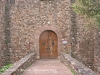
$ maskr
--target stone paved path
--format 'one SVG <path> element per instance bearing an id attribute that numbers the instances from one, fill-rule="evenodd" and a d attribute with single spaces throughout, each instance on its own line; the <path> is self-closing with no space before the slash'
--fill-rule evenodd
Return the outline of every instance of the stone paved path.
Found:
<path id="1" fill-rule="evenodd" d="M 22 75 L 73 75 L 70 70 L 70 69 L 65 66 L 62 62 L 59 61 L 61 60 L 47 60 L 41 59 L 43 60 L 38 60 L 34 63 L 32 64 L 34 65 L 32 65 L 26 70 L 25 71 Z"/>

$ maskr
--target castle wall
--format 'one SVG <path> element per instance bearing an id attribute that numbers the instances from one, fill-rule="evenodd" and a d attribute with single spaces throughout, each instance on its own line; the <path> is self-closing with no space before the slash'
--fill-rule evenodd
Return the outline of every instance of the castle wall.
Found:
<path id="1" fill-rule="evenodd" d="M 92 26 L 92 22 L 87 19 L 81 15 L 78 15 L 73 12 L 71 8 L 71 5 L 73 0 L 31 0 L 15 0 L 15 3 L 11 2 L 10 3 L 8 12 L 10 13 L 6 14 L 5 13 L 5 6 L 6 0 L 0 0 L 0 62 L 0 66 L 4 65 L 4 62 L 8 61 L 4 59 L 8 59 L 5 53 L 10 53 L 9 60 L 12 64 L 29 53 L 36 51 L 38 56 L 39 56 L 39 37 L 42 32 L 46 30 L 51 30 L 55 32 L 58 36 L 59 40 L 58 44 L 59 52 L 59 56 L 61 51 L 62 52 L 71 53 L 71 56 L 75 58 L 93 70 L 94 70 L 99 73 L 100 71 L 100 60 L 99 56 L 100 52 L 99 43 L 99 33 L 98 29 L 97 32 L 95 26 Z M 67 44 L 63 44 L 62 42 L 63 40 L 67 41 Z M 9 33 L 4 33 L 6 30 L 10 32 Z M 9 25 L 9 29 L 6 28 L 7 25 Z M 10 0 L 8 1 L 12 1 L 14 0 Z M 8 18 L 9 20 L 8 22 L 7 20 Z M 7 42 L 7 44 L 4 43 Z"/>
<path id="2" fill-rule="evenodd" d="M 95 40 L 95 28 L 94 27 L 96 26 L 92 26 L 92 24 L 88 19 L 81 15 L 76 15 L 76 28 L 73 33 L 72 40 L 72 56 L 74 57 L 84 64 L 88 67 L 92 69 L 93 71 L 94 69 L 94 54 Z M 73 32 L 73 29 L 72 30 Z M 75 32 L 77 33 L 74 33 Z"/>
<path id="3" fill-rule="evenodd" d="M 4 56 L 3 52 L 4 54 L 4 49 L 5 45 L 4 42 L 5 38 L 4 29 L 4 20 L 5 8 L 5 0 L 0 0 L 0 69 L 4 64 Z"/>
<path id="4" fill-rule="evenodd" d="M 99 75 L 100 73 L 100 29 L 97 29 L 96 34 L 95 40 L 95 44 L 94 57 L 94 71 L 98 73 Z"/>
<path id="5" fill-rule="evenodd" d="M 70 30 L 70 22 L 71 24 L 70 15 L 70 1 L 68 0 L 52 0 L 48 1 L 32 0 L 16 0 L 15 4 L 12 4 L 10 10 L 10 16 L 11 24 L 10 22 L 11 28 L 11 45 L 12 53 L 14 54 L 11 54 L 12 62 L 19 60 L 21 58 L 27 54 L 33 51 L 34 51 L 34 49 L 36 45 L 34 41 L 37 40 L 36 38 L 35 40 L 36 31 L 39 31 L 40 32 L 39 28 L 40 28 L 47 25 L 47 26 L 51 26 L 55 28 L 57 28 L 57 30 L 59 30 L 62 36 L 62 38 L 60 38 L 60 40 L 61 42 L 63 38 L 64 40 L 68 41 L 68 44 L 64 45 L 61 46 L 64 48 L 60 50 L 62 51 L 66 51 L 66 52 L 70 51 L 70 48 L 66 48 L 69 47 L 69 43 L 70 35 L 69 36 Z M 39 38 L 40 35 L 38 35 L 38 38 Z M 45 30 L 47 30 L 46 27 Z M 39 47 L 39 46 L 40 45 L 36 46 Z M 39 42 L 38 40 L 37 42 Z"/>

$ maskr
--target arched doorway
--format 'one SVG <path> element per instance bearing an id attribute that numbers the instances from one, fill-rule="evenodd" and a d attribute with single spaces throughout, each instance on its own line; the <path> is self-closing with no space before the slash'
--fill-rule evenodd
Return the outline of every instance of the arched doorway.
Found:
<path id="1" fill-rule="evenodd" d="M 55 32 L 54 32 L 50 30 L 45 30 L 47 31 L 42 32 L 39 39 L 39 48 L 40 58 L 45 59 L 53 59 L 58 58 L 58 38 Z"/>

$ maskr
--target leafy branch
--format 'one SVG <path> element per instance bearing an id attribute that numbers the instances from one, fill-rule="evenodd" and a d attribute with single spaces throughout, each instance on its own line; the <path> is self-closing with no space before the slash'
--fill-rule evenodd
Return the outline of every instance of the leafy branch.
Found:
<path id="1" fill-rule="evenodd" d="M 74 4 L 72 6 L 73 10 L 77 13 L 83 15 L 84 15 L 91 20 L 100 28 L 100 0 L 76 0 Z"/>

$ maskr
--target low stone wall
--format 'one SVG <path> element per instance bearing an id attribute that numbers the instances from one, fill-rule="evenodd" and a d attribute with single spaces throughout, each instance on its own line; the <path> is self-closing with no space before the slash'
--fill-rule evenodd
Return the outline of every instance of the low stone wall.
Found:
<path id="1" fill-rule="evenodd" d="M 77 74 L 78 75 L 99 75 L 95 73 L 95 72 L 88 68 L 78 61 L 70 56 L 70 55 L 65 53 L 61 53 L 61 58 L 60 58 L 63 63 L 67 66 L 73 69 Z"/>
<path id="2" fill-rule="evenodd" d="M 25 56 L 25 57 L 13 64 L 13 66 L 8 69 L 3 73 L 0 75 L 21 75 L 26 68 L 30 66 L 34 61 L 35 63 L 35 57 L 36 59 L 35 55 L 36 57 L 36 53 L 31 53 Z"/>

